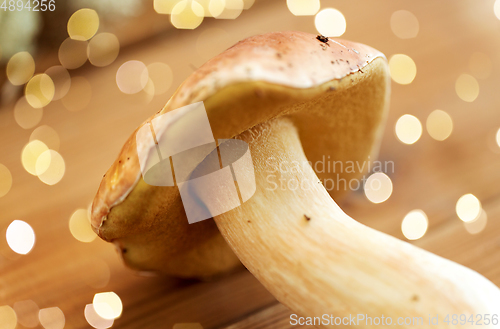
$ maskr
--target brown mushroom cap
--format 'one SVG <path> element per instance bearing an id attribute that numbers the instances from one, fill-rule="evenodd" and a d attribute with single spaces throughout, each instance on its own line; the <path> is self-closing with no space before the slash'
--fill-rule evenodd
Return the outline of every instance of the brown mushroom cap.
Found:
<path id="1" fill-rule="evenodd" d="M 387 108 L 390 82 L 386 60 L 383 54 L 367 46 L 339 39 L 330 39 L 327 44 L 317 39 L 315 35 L 302 32 L 277 32 L 247 38 L 206 63 L 189 77 L 176 91 L 159 115 L 203 100 L 215 139 L 229 139 L 251 128 L 274 118 L 285 116 L 291 119 L 297 128 L 307 158 L 313 163 L 324 160 L 362 163 L 377 151 Z M 92 226 L 103 239 L 116 242 L 122 250 L 125 261 L 131 266 L 139 269 L 156 270 L 180 276 L 200 276 L 211 275 L 233 268 L 238 262 L 218 233 L 214 223 L 210 220 L 188 225 L 177 187 L 158 187 L 147 185 L 142 179 L 137 152 L 152 145 L 135 141 L 137 129 L 125 144 L 118 158 L 105 175 L 93 203 Z M 338 178 L 349 180 L 362 173 L 340 172 Z M 332 172 L 318 172 L 319 179 L 331 178 Z M 167 131 L 172 124 L 166 123 L 161 129 Z M 333 190 L 331 194 L 335 196 L 339 191 Z"/>

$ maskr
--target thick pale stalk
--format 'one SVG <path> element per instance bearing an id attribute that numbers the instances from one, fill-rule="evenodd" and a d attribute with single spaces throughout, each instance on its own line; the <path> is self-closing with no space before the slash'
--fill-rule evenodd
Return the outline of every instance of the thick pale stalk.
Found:
<path id="1" fill-rule="evenodd" d="M 370 317 L 390 317 L 393 324 L 397 324 L 398 318 L 423 318 L 423 323 L 418 328 L 471 328 L 471 323 L 452 325 L 452 316 L 457 315 L 475 316 L 500 313 L 500 289 L 476 272 L 358 223 L 343 212 L 331 198 L 307 162 L 294 126 L 289 121 L 282 119 L 255 128 L 242 134 L 239 138 L 249 143 L 255 168 L 257 190 L 254 196 L 240 207 L 215 218 L 219 230 L 243 263 L 279 301 L 301 316 L 321 317 L 325 314 L 337 317 L 355 317 L 363 315 Z M 370 328 L 381 327 L 361 320 L 354 326 L 353 322 L 343 327 Z M 429 318 L 439 316 L 439 325 L 429 324 Z M 489 324 L 481 328 L 500 328 L 500 325 Z M 443 322 L 448 315 L 450 323 Z"/>

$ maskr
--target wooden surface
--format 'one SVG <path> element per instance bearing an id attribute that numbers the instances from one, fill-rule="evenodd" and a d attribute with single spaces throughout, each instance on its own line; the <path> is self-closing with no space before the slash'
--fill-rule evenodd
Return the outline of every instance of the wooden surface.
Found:
<path id="1" fill-rule="evenodd" d="M 89 328 L 83 314 L 85 305 L 91 303 L 95 293 L 114 290 L 124 303 L 123 316 L 115 321 L 115 328 L 172 328 L 175 323 L 199 323 L 205 328 L 288 328 L 290 311 L 282 306 L 245 270 L 211 282 L 181 281 L 177 279 L 139 276 L 123 267 L 113 246 L 97 239 L 90 244 L 74 240 L 68 229 L 68 219 L 76 209 L 88 207 L 104 173 L 133 129 L 145 119 L 161 108 L 175 88 L 196 68 L 213 55 L 240 39 L 260 32 L 280 30 L 300 30 L 315 33 L 313 17 L 295 17 L 289 13 L 284 1 L 257 1 L 254 7 L 233 21 L 206 20 L 199 29 L 192 31 L 172 31 L 137 43 L 122 50 L 118 59 L 106 68 L 94 68 L 88 64 L 70 74 L 85 77 L 91 85 L 92 97 L 88 106 L 79 112 L 68 112 L 59 100 L 45 107 L 41 123 L 54 127 L 61 139 L 60 152 L 66 162 L 66 175 L 56 186 L 47 186 L 21 168 L 20 156 L 23 146 L 28 142 L 31 131 L 20 128 L 13 119 L 13 103 L 0 108 L 0 162 L 9 168 L 13 177 L 13 186 L 10 192 L 0 199 L 0 228 L 4 231 L 13 219 L 25 220 L 34 228 L 37 240 L 33 251 L 25 256 L 16 256 L 9 250 L 4 238 L 0 239 L 0 305 L 13 305 L 16 301 L 32 300 L 41 308 L 57 306 L 65 313 L 67 328 Z M 342 37 L 373 46 L 386 54 L 404 53 L 412 57 L 417 65 L 417 78 L 407 86 L 393 84 L 391 110 L 379 160 L 395 162 L 395 173 L 391 175 L 395 192 L 387 202 L 377 205 L 369 203 L 360 190 L 338 202 L 347 213 L 364 224 L 403 239 L 400 227 L 402 218 L 412 209 L 423 209 L 429 217 L 430 227 L 425 237 L 413 243 L 423 248 L 474 269 L 500 286 L 500 153 L 500 148 L 494 143 L 494 134 L 500 127 L 500 42 L 500 21 L 493 15 L 493 0 L 478 2 L 474 0 L 409 2 L 387 0 L 382 7 L 378 1 L 336 2 L 323 0 L 322 7 L 334 6 L 343 12 L 347 21 L 347 33 Z M 127 95 L 121 93 L 115 83 L 116 70 L 124 61 L 140 60 L 147 64 L 160 61 L 169 64 L 174 74 L 173 85 L 166 94 L 149 99 L 145 94 Z M 403 114 L 411 113 L 424 122 L 434 109 L 446 110 L 454 120 L 453 136 L 443 142 L 434 141 L 426 132 L 416 144 L 409 146 L 397 141 L 394 132 L 395 121 Z M 493 60 L 493 70 L 488 78 L 479 80 L 480 92 L 476 101 L 467 103 L 458 98 L 454 89 L 455 80 L 461 73 L 469 73 L 469 57 L 477 51 L 487 54 Z M 455 204 L 459 197 L 471 192 L 481 200 L 488 217 L 488 227 L 479 235 L 469 235 L 456 215 Z M 392 12 L 399 9 L 411 10 L 420 20 L 420 33 L 415 39 L 401 40 L 392 33 L 389 24 Z M 99 275 L 97 263 L 109 267 L 110 281 L 97 289 L 86 282 Z"/>

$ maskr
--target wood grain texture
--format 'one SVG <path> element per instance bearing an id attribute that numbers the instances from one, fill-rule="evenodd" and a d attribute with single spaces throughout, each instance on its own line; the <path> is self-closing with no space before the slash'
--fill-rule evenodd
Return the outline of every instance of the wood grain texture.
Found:
<path id="1" fill-rule="evenodd" d="M 59 306 L 66 316 L 66 328 L 88 328 L 82 312 L 96 292 L 115 291 L 124 303 L 124 315 L 114 323 L 116 328 L 172 328 L 175 323 L 199 322 L 206 328 L 223 328 L 231 325 L 246 328 L 289 328 L 288 319 L 290 312 L 279 305 L 267 310 L 275 301 L 249 273 L 242 272 L 215 282 L 184 282 L 170 279 L 139 277 L 124 268 L 113 247 L 99 240 L 86 244 L 74 240 L 68 229 L 68 219 L 75 209 L 88 207 L 103 174 L 115 158 L 130 132 L 149 116 L 162 108 L 170 95 L 195 67 L 240 39 L 257 33 L 280 30 L 301 30 L 315 34 L 313 17 L 294 17 L 289 13 L 284 1 L 257 1 L 254 7 L 233 21 L 208 20 L 196 31 L 175 31 L 124 49 L 115 63 L 105 68 L 84 67 L 70 73 L 87 78 L 92 88 L 92 98 L 89 105 L 80 112 L 68 112 L 59 100 L 45 107 L 42 122 L 54 128 L 62 139 L 60 151 L 66 162 L 66 174 L 61 182 L 50 188 L 22 168 L 20 158 L 22 148 L 28 141 L 31 130 L 24 130 L 15 123 L 12 113 L 13 104 L 7 104 L 0 111 L 0 162 L 9 168 L 13 176 L 13 186 L 10 192 L 0 199 L 0 227 L 3 231 L 13 219 L 21 219 L 31 224 L 37 235 L 36 246 L 29 255 L 11 257 L 4 240 L 0 238 L 0 305 L 12 305 L 17 301 L 32 299 L 40 308 Z M 493 14 L 493 1 L 479 3 L 473 0 L 404 3 L 396 0 L 386 1 L 383 7 L 376 1 L 336 2 L 324 0 L 321 5 L 335 7 L 344 13 L 348 26 L 343 38 L 367 44 L 387 54 L 404 53 L 413 58 L 417 66 L 417 76 L 412 84 L 405 86 L 393 84 L 390 115 L 379 159 L 395 161 L 394 193 L 388 201 L 379 205 L 369 203 L 361 192 L 352 193 L 339 203 L 347 214 L 369 226 L 403 239 L 400 228 L 402 218 L 412 209 L 423 209 L 430 218 L 429 232 L 416 245 L 478 271 L 500 286 L 500 198 L 499 185 L 500 149 L 494 143 L 493 135 L 500 126 L 499 104 L 500 66 L 499 22 Z M 148 103 L 145 94 L 123 95 L 116 86 L 115 75 L 120 64 L 133 58 L 147 64 L 158 61 L 168 63 L 174 71 L 173 87 L 166 94 L 155 97 Z M 454 119 L 454 132 L 448 140 L 441 142 L 433 141 L 426 132 L 414 146 L 403 145 L 394 137 L 394 124 L 401 115 L 409 112 L 424 122 L 432 111 L 438 108 L 447 111 Z M 480 94 L 474 103 L 460 101 L 454 90 L 455 79 L 462 73 L 470 73 L 468 59 L 476 51 L 486 53 L 493 61 L 492 73 L 487 79 L 479 80 Z M 482 202 L 489 219 L 486 230 L 475 236 L 468 234 L 454 212 L 455 202 L 465 193 L 474 193 Z M 420 31 L 417 39 L 399 40 L 390 30 L 391 12 L 400 9 L 411 10 L 420 20 Z M 110 283 L 103 288 L 91 288 L 81 277 L 91 274 L 97 258 L 103 261 L 110 267 Z M 223 29 L 221 36 L 212 38 L 209 29 Z"/>

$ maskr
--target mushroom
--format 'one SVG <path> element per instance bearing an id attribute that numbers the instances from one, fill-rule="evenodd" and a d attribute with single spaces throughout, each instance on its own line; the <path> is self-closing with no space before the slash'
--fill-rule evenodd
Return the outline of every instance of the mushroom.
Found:
<path id="1" fill-rule="evenodd" d="M 208 62 L 194 73 L 182 84 L 163 109 L 153 118 L 190 104 L 203 101 L 215 139 L 240 139 L 248 144 L 253 162 L 256 189 L 254 195 L 240 206 L 208 220 L 188 225 L 177 187 L 148 186 L 141 175 L 138 153 L 148 155 L 154 146 L 137 136 L 137 130 L 126 143 L 118 159 L 105 175 L 93 204 L 92 225 L 101 238 L 118 244 L 125 261 L 131 267 L 187 277 L 205 277 L 227 272 L 239 266 L 238 260 L 282 303 L 301 316 L 321 317 L 325 326 L 336 326 L 322 318 L 324 314 L 340 317 L 391 317 L 394 325 L 399 317 L 423 318 L 423 327 L 431 327 L 429 316 L 439 316 L 439 328 L 464 328 L 470 325 L 451 324 L 452 315 L 495 314 L 500 303 L 500 289 L 476 272 L 358 223 L 343 212 L 332 199 L 340 196 L 339 190 L 327 191 L 321 183 L 333 175 L 348 181 L 360 176 L 362 172 L 315 172 L 310 165 L 325 160 L 364 163 L 376 155 L 388 106 L 390 83 L 387 64 L 383 54 L 367 46 L 339 39 L 320 40 L 314 35 L 301 32 L 279 32 L 251 37 L 240 42 Z M 175 134 L 178 117 L 165 121 L 160 130 Z M 208 196 L 194 185 L 188 192 L 203 203 Z M 195 176 L 206 171 L 207 156 L 190 174 Z M 354 324 L 364 328 L 375 327 L 367 320 Z M 487 328 L 500 328 L 491 322 Z M 443 322 L 448 314 L 450 322 Z"/>

